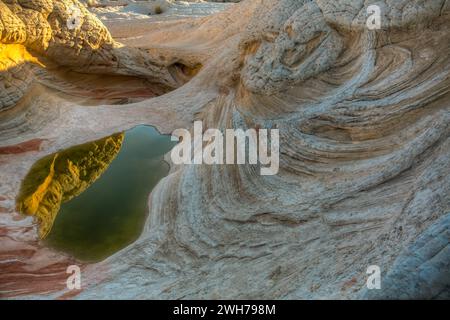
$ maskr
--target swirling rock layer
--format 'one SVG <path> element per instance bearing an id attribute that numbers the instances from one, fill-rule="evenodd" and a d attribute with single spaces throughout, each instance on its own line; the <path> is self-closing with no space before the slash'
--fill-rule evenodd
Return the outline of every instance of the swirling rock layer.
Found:
<path id="1" fill-rule="evenodd" d="M 366 29 L 367 7 L 376 2 L 355 0 L 339 1 L 258 0 L 242 2 L 217 15 L 189 20 L 149 23 L 129 22 L 140 26 L 129 39 L 123 32 L 121 40 L 125 45 L 138 46 L 153 59 L 160 56 L 171 66 L 176 60 L 186 66 L 202 65 L 202 69 L 184 86 L 166 95 L 129 106 L 85 108 L 71 104 L 47 103 L 58 113 L 53 120 L 28 122 L 22 140 L 37 136 L 49 141 L 43 152 L 121 130 L 144 120 L 165 132 L 181 127 L 190 128 L 194 119 L 202 120 L 205 128 L 276 128 L 280 130 L 280 173 L 275 176 L 260 176 L 258 168 L 250 165 L 208 166 L 173 166 L 171 174 L 160 182 L 149 197 L 150 214 L 141 238 L 135 243 L 101 263 L 87 266 L 84 271 L 86 282 L 78 298 L 360 298 L 445 297 L 449 286 L 445 267 L 450 259 L 447 248 L 450 241 L 446 216 L 449 212 L 450 166 L 450 82 L 449 78 L 450 6 L 449 1 L 382 1 L 382 29 L 373 31 Z M 381 266 L 384 290 L 375 294 L 365 291 L 367 267 L 371 265 Z M 9 195 L 17 193 L 17 181 L 26 169 L 15 170 L 6 158 L 2 169 L 13 183 L 0 191 Z M 415 265 L 425 265 L 420 274 L 409 278 L 421 287 L 405 285 L 400 275 L 417 271 Z M 61 123 L 69 123 L 64 127 L 71 139 L 52 136 L 51 130 L 61 130 Z M 424 248 L 419 260 L 411 258 L 411 245 Z M 430 234 L 438 234 L 438 243 L 425 245 Z M 28 155 L 23 166 L 27 167 L 36 155 Z M 67 292 L 61 287 L 58 296 Z M 6 142 L 19 142 L 11 137 Z"/>
<path id="2" fill-rule="evenodd" d="M 53 1 L 54 0 L 30 1 L 6 0 L 0 2 L 0 50 L 4 52 L 18 51 L 19 44 L 25 54 L 19 59 L 9 59 L 11 63 L 5 66 L 3 62 L 0 71 L 0 78 L 5 85 L 13 86 L 15 90 L 7 90 L 0 95 L 0 111 L 10 108 L 16 104 L 24 95 L 32 82 L 33 75 L 29 71 L 28 62 L 36 62 L 36 59 L 31 57 L 28 51 L 44 59 L 49 63 L 55 63 L 60 66 L 64 66 L 77 71 L 88 73 L 116 74 L 143 77 L 171 88 L 178 87 L 178 82 L 171 75 L 163 61 L 154 59 L 137 48 L 127 48 L 113 40 L 107 29 L 96 16 L 90 13 L 85 6 L 75 0 Z M 16 45 L 14 49 L 8 46 L 12 44 Z M 15 82 L 8 78 L 16 78 Z M 71 21 L 75 22 L 72 27 Z"/>

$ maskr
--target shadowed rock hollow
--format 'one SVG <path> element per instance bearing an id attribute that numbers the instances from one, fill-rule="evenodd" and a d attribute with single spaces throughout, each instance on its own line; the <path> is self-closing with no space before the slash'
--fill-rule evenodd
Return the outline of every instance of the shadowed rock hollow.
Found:
<path id="1" fill-rule="evenodd" d="M 59 22 L 69 1 L 28 1 L 1 1 L 1 46 L 20 45 L 35 57 L 23 53 L 20 68 L 45 59 L 81 72 L 134 75 L 177 89 L 159 97 L 128 105 L 86 107 L 53 95 L 45 95 L 26 78 L 1 97 L 5 114 L 0 126 L 0 144 L 6 148 L 38 138 L 46 142 L 35 151 L 0 156 L 2 176 L 1 229 L 13 249 L 37 238 L 37 226 L 30 218 L 19 222 L 13 204 L 22 180 L 35 160 L 60 148 L 96 139 L 144 122 L 158 127 L 164 134 L 178 128 L 190 128 L 194 120 L 202 120 L 205 128 L 278 128 L 280 132 L 280 172 L 275 176 L 260 176 L 256 166 L 172 166 L 170 175 L 163 179 L 149 196 L 149 216 L 140 239 L 101 263 L 84 266 L 84 285 L 76 298 L 420 298 L 448 298 L 450 293 L 449 209 L 450 199 L 450 101 L 449 96 L 450 2 L 410 0 L 387 1 L 277 0 L 249 0 L 230 6 L 222 12 L 203 17 L 161 20 L 131 19 L 109 33 L 102 23 L 77 2 L 86 19 L 79 31 L 67 31 Z M 369 265 L 381 266 L 384 290 L 365 290 Z M 375 3 L 381 7 L 381 29 L 372 31 L 366 27 L 367 7 Z M 47 297 L 75 296 L 56 283 L 49 288 L 25 290 L 24 294 L 52 294 Z M 8 296 L 24 293 L 13 293 L 15 269 L 11 265 L 2 280 Z M 39 270 L 33 256 L 24 262 L 29 273 Z M 34 4 L 45 2 L 47 9 L 35 10 Z M 36 256 L 45 249 L 33 243 Z M 9 66 L 5 73 L 24 74 Z M 22 26 L 11 35 L 11 23 Z M 0 258 L 14 256 L 14 249 Z M 50 264 L 57 257 L 43 259 Z M 112 38 L 120 36 L 121 46 Z M 104 24 L 115 24 L 113 18 Z"/>

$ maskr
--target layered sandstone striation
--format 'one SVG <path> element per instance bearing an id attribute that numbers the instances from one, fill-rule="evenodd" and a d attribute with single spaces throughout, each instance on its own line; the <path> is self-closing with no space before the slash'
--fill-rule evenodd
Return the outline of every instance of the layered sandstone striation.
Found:
<path id="1" fill-rule="evenodd" d="M 7 203 L 1 221 L 4 229 L 20 228 L 11 220 L 16 214 L 9 201 L 18 193 L 20 181 L 37 158 L 61 148 L 105 136 L 144 122 L 156 125 L 164 134 L 181 127 L 191 128 L 193 120 L 202 120 L 205 128 L 276 128 L 280 130 L 280 172 L 275 176 L 259 176 L 259 167 L 247 165 L 209 166 L 172 166 L 171 174 L 160 182 L 149 197 L 149 217 L 139 240 L 101 263 L 84 268 L 85 285 L 77 298 L 419 298 L 449 298 L 449 271 L 450 119 L 450 2 L 410 0 L 389 1 L 275 0 L 246 0 L 212 16 L 166 21 L 129 21 L 124 29 L 111 29 L 112 37 L 119 37 L 124 46 L 107 52 L 139 50 L 150 61 L 164 61 L 165 70 L 178 79 L 194 70 L 188 83 L 165 95 L 131 105 L 87 107 L 45 96 L 29 104 L 27 122 L 18 138 L 12 135 L 19 128 L 6 125 L 12 118 L 0 125 L 0 144 L 10 146 L 32 139 L 46 139 L 40 151 L 4 156 L 0 163 L 6 178 L 0 189 Z M 366 290 L 367 268 L 377 264 L 382 272 L 382 290 L 375 293 Z M 369 30 L 366 25 L 368 5 L 377 4 L 381 7 L 381 30 Z M 71 294 L 55 284 L 53 297 Z M 87 69 L 97 73 L 105 67 L 101 64 Z M 20 243 L 21 237 L 9 232 L 7 236 Z M 51 111 L 52 117 L 44 116 L 42 110 Z M 42 55 L 57 55 L 56 49 Z"/>
<path id="2" fill-rule="evenodd" d="M 84 5 L 75 0 L 66 0 L 62 1 L 44 0 L 35 1 L 31 0 L 6 0 L 0 2 L 0 52 L 22 51 L 27 53 L 20 56 L 16 53 L 14 58 L 7 57 L 8 65 L 3 64 L 0 68 L 0 74 L 5 90 L 0 97 L 0 105 L 3 110 L 13 106 L 23 96 L 32 81 L 33 76 L 27 62 L 36 62 L 36 57 L 40 57 L 51 62 L 80 72 L 91 73 L 115 74 L 144 77 L 171 88 L 177 87 L 178 83 L 171 75 L 163 61 L 151 57 L 138 48 L 128 48 L 113 40 L 107 29 L 96 16 L 90 13 Z M 29 58 L 31 54 L 35 57 Z"/>

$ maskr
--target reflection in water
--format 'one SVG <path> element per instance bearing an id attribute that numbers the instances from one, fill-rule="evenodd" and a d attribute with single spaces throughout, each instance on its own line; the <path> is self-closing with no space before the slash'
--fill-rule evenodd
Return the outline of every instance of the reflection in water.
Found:
<path id="1" fill-rule="evenodd" d="M 73 147 L 45 157 L 35 163 L 24 180 L 17 200 L 18 210 L 23 213 L 30 215 L 34 215 L 39 221 L 39 234 L 41 238 L 45 238 L 51 230 L 54 221 L 62 202 L 68 201 L 81 193 L 93 183 L 105 170 L 120 150 L 123 139 L 123 134 L 118 134 L 96 141 Z"/>
<path id="2" fill-rule="evenodd" d="M 46 237 L 45 242 L 50 246 L 69 253 L 81 260 L 88 261 L 98 261 L 103 259 L 134 241 L 142 230 L 148 208 L 147 203 L 149 194 L 158 181 L 168 173 L 169 167 L 163 160 L 163 155 L 169 151 L 174 145 L 169 136 L 160 135 L 153 127 L 139 126 L 123 134 L 119 134 L 91 143 L 71 148 L 40 160 L 32 169 L 23 184 L 21 195 L 17 201 L 22 212 L 36 215 L 41 221 L 41 237 Z M 77 176 L 86 176 L 90 179 L 76 179 Z M 47 174 L 42 174 L 45 167 Z"/>

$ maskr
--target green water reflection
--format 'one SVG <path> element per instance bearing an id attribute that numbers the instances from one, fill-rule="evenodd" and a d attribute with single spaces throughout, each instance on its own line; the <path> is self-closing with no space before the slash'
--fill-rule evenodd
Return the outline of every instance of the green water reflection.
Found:
<path id="1" fill-rule="evenodd" d="M 163 161 L 163 155 L 168 152 L 174 145 L 169 136 L 159 134 L 154 128 L 146 126 L 138 126 L 126 132 L 120 151 L 103 174 L 90 186 L 82 193 L 69 201 L 62 203 L 51 230 L 45 240 L 48 245 L 57 249 L 69 253 L 82 261 L 99 261 L 107 257 L 136 240 L 142 230 L 148 210 L 148 197 L 151 191 L 161 178 L 167 175 L 169 168 L 168 164 Z"/>

